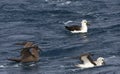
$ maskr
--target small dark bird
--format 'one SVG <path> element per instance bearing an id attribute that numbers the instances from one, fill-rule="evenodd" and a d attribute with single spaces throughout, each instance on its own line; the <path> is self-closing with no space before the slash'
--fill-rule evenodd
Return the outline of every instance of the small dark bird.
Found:
<path id="1" fill-rule="evenodd" d="M 40 49 L 39 48 L 39 47 L 31 42 L 27 42 L 23 44 L 19 44 L 21 45 L 25 45 L 24 46 L 21 51 L 20 56 L 20 58 L 11 58 L 7 60 L 18 62 L 35 62 L 39 60 L 39 50 L 42 50 Z"/>

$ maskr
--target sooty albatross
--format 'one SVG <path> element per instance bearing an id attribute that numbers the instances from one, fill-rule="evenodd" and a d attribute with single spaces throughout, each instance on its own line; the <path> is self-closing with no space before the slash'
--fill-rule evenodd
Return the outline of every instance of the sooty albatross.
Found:
<path id="1" fill-rule="evenodd" d="M 7 60 L 18 62 L 23 62 L 21 63 L 26 62 L 35 62 L 39 60 L 39 50 L 42 50 L 40 49 L 39 48 L 39 47 L 31 42 L 28 42 L 24 43 L 17 43 L 17 45 L 24 45 L 24 46 L 21 51 L 20 56 L 20 58 L 10 58 Z"/>

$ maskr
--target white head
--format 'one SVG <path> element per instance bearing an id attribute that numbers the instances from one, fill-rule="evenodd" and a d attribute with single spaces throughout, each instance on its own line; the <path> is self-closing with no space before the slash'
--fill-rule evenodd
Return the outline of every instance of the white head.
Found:
<path id="1" fill-rule="evenodd" d="M 81 23 L 81 32 L 85 33 L 85 31 L 86 33 L 88 29 L 87 24 L 88 24 L 87 20 L 82 20 Z"/>
<path id="2" fill-rule="evenodd" d="M 86 24 L 87 26 L 88 22 L 87 20 L 82 20 L 81 22 L 82 24 Z"/>
<path id="3" fill-rule="evenodd" d="M 96 60 L 104 61 L 104 58 L 102 57 L 100 57 Z"/>
<path id="4" fill-rule="evenodd" d="M 105 64 L 105 62 L 103 57 L 99 57 L 97 60 L 97 62 L 96 62 L 98 66 L 102 66 L 101 65 Z"/>

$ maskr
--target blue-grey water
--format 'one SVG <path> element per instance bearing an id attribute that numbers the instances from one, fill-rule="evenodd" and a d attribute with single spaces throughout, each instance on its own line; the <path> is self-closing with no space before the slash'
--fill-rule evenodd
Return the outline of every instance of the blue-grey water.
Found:
<path id="1" fill-rule="evenodd" d="M 0 0 L 0 74 L 120 74 L 120 0 Z M 13 43 L 19 42 L 23 42 L 25 41 L 32 41 L 39 45 L 39 47 L 43 50 L 40 55 L 41 58 L 40 58 L 39 62 L 35 63 L 31 63 L 25 64 L 12 62 L 5 59 L 12 57 L 19 57 L 20 53 L 20 50 L 21 46 L 17 46 Z M 74 65 L 79 63 L 79 59 L 73 59 L 69 57 L 72 57 L 77 56 L 83 53 L 87 53 L 88 52 L 94 54 L 93 57 L 95 59 L 100 56 L 104 57 L 105 59 L 106 65 L 99 67 L 92 68 L 88 69 L 84 69 L 76 68 Z M 80 23 L 82 19 L 87 19 L 91 25 L 89 27 L 88 33 L 84 34 L 72 34 L 64 28 L 66 22 L 71 21 L 75 22 Z"/>

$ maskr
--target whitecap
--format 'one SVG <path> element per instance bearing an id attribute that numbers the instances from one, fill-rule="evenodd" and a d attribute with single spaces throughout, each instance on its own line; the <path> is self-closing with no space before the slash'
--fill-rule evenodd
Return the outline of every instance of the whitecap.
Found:
<path id="1" fill-rule="evenodd" d="M 12 66 L 14 67 L 19 67 L 19 64 L 15 64 L 15 65 Z"/>
<path id="2" fill-rule="evenodd" d="M 37 65 L 35 64 L 31 64 L 28 66 L 32 66 L 30 67 Z"/>
<path id="3" fill-rule="evenodd" d="M 0 68 L 5 68 L 5 66 L 4 65 L 0 65 Z"/>
<path id="4" fill-rule="evenodd" d="M 110 57 L 108 58 L 115 58 L 117 56 L 114 55 Z"/>
<path id="5" fill-rule="evenodd" d="M 64 5 L 68 5 L 72 2 L 71 1 L 67 1 L 62 3 L 58 4 L 63 6 Z"/>
<path id="6" fill-rule="evenodd" d="M 81 68 L 77 68 L 76 69 L 72 69 L 70 70 L 74 72 L 80 70 L 81 70 Z"/>
<path id="7" fill-rule="evenodd" d="M 66 1 L 65 4 L 70 4 L 72 2 L 70 1 Z"/>

